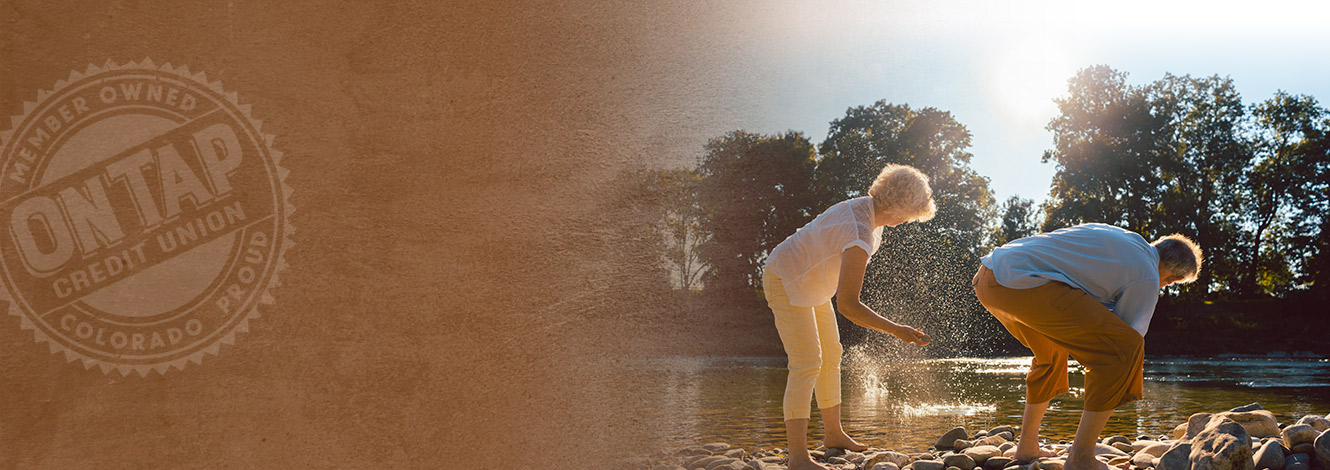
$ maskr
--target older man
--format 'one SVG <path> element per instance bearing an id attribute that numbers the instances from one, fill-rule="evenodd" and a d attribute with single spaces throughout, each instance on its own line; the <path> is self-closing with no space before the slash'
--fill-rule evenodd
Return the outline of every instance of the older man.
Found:
<path id="1" fill-rule="evenodd" d="M 1114 408 L 1142 397 L 1144 339 L 1161 289 L 1171 283 L 1195 281 L 1202 263 L 1201 250 L 1192 240 L 1180 235 L 1169 235 L 1149 244 L 1137 233 L 1105 224 L 1084 224 L 1016 240 L 996 249 L 986 257 L 974 279 L 975 292 L 982 305 L 1004 325 L 1010 333 L 1035 354 L 1027 379 L 1026 403 L 1015 458 L 1023 462 L 1043 456 L 1038 444 L 1038 429 L 1051 398 L 1069 391 L 1067 364 L 1068 354 L 1086 368 L 1084 411 L 1064 468 L 1068 470 L 1103 469 L 1107 466 L 1095 458 L 1095 445 Z"/>

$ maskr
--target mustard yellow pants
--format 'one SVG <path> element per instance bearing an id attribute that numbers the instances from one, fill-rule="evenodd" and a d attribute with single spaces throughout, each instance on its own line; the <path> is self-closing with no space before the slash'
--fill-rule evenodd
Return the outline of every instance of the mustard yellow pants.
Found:
<path id="1" fill-rule="evenodd" d="M 784 420 L 809 419 L 811 412 L 810 403 L 815 391 L 820 410 L 841 404 L 841 362 L 843 351 L 840 341 L 835 315 L 830 301 L 816 307 L 800 307 L 791 305 L 781 279 L 776 275 L 763 272 L 763 286 L 767 302 L 774 315 L 775 323 L 788 357 L 788 373 L 783 405 Z"/>
<path id="2" fill-rule="evenodd" d="M 1084 410 L 1089 411 L 1109 411 L 1121 405 L 1142 398 L 1144 338 L 1109 310 L 1079 289 L 1060 282 L 1051 282 L 1031 289 L 1013 289 L 1000 285 L 991 269 L 981 266 L 973 281 L 976 294 L 982 305 L 1005 326 L 1012 335 L 1033 352 L 1034 358 L 1027 376 L 1027 403 L 1044 403 L 1068 390 L 1068 354 L 1086 368 Z"/>

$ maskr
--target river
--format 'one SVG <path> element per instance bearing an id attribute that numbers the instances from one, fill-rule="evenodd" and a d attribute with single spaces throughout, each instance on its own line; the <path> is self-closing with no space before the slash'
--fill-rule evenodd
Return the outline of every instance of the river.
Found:
<path id="1" fill-rule="evenodd" d="M 971 431 L 1003 424 L 1019 425 L 1024 395 L 1024 377 L 1030 357 L 865 360 L 850 350 L 843 374 L 843 424 L 850 434 L 869 446 L 901 450 L 924 450 L 949 428 L 962 425 Z M 1233 357 L 1199 358 L 1148 358 L 1145 367 L 1144 399 L 1118 408 L 1103 435 L 1168 435 L 1173 427 L 1194 413 L 1220 411 L 1258 401 L 1284 424 L 1306 414 L 1330 414 L 1330 359 L 1282 357 Z M 784 357 L 663 357 L 638 365 L 636 371 L 650 376 L 653 384 L 649 399 L 644 396 L 644 422 L 652 424 L 666 447 L 721 441 L 747 448 L 785 447 L 781 409 L 786 373 Z M 1073 360 L 1070 380 L 1072 391 L 1052 401 L 1040 436 L 1058 440 L 1073 437 L 1082 404 L 1084 372 Z M 818 412 L 814 410 L 811 440 L 822 437 Z"/>

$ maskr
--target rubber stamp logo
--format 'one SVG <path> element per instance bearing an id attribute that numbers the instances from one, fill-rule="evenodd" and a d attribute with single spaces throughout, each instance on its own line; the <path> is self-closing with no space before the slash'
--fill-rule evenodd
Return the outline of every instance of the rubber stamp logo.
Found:
<path id="1" fill-rule="evenodd" d="M 87 67 L 24 104 L 23 114 L 12 119 L 12 128 L 0 134 L 0 298 L 35 338 L 71 362 L 79 359 L 86 368 L 144 375 L 201 362 L 206 353 L 217 354 L 222 343 L 232 344 L 237 333 L 247 331 L 249 320 L 259 316 L 258 305 L 275 302 L 268 291 L 277 284 L 289 243 L 291 207 L 280 156 L 245 104 L 200 73 L 149 61 Z"/>

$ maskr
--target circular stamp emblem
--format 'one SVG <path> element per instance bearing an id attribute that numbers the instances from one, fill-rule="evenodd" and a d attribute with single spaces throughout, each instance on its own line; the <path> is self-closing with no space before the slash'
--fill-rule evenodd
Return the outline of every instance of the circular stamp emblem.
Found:
<path id="1" fill-rule="evenodd" d="M 49 91 L 41 90 L 0 138 L 0 298 L 33 336 L 70 361 L 80 360 L 86 368 L 144 375 L 201 362 L 206 353 L 217 354 L 222 343 L 232 344 L 237 333 L 247 331 L 249 320 L 259 316 L 257 305 L 274 303 L 268 290 L 277 285 L 289 240 L 291 207 L 280 156 L 247 107 L 202 73 L 149 61 L 119 65 L 112 62 L 72 74 Z"/>

